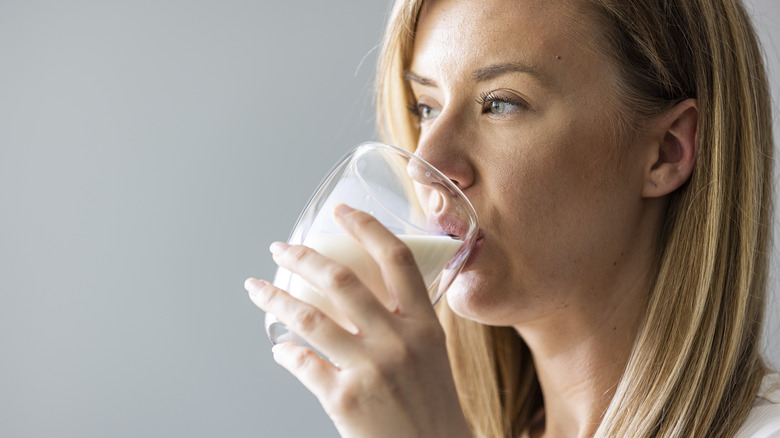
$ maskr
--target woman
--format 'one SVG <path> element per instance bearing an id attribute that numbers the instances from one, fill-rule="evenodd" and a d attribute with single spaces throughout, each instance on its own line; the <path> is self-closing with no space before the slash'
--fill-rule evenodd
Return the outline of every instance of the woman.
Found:
<path id="1" fill-rule="evenodd" d="M 757 41 L 743 7 L 737 0 L 557 0 L 398 0 L 391 15 L 379 69 L 379 109 L 384 140 L 413 150 L 451 178 L 471 200 L 480 218 L 482 238 L 435 316 L 408 249 L 366 214 L 343 206 L 335 213 L 345 228 L 374 256 L 397 297 L 397 309 L 384 309 L 349 270 L 303 247 L 276 243 L 271 248 L 276 262 L 319 286 L 356 321 L 357 335 L 343 330 L 318 311 L 261 280 L 248 279 L 247 288 L 256 305 L 275 314 L 334 361 L 329 363 L 301 345 L 284 344 L 274 348 L 275 359 L 304 383 L 318 398 L 344 437 L 585 437 L 685 437 L 780 436 L 780 378 L 766 369 L 758 350 L 766 296 L 772 142 L 768 92 Z"/>

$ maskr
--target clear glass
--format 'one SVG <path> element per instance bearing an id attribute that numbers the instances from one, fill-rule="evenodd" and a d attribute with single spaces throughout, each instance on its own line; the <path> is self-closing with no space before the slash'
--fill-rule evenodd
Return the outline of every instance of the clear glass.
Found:
<path id="1" fill-rule="evenodd" d="M 301 214 L 289 239 L 289 244 L 303 244 L 340 263 L 349 267 L 388 309 L 394 306 L 376 263 L 333 219 L 333 209 L 341 202 L 370 214 L 409 246 L 423 275 L 431 302 L 434 306 L 441 298 L 467 260 L 477 238 L 478 226 L 476 213 L 464 194 L 446 177 L 431 165 L 415 155 L 397 147 L 370 141 L 359 146 L 340 161 L 321 184 Z M 353 331 L 354 326 L 325 295 L 298 276 L 280 267 L 275 274 L 274 284 L 297 298 L 316 306 L 344 328 Z M 266 331 L 273 344 L 288 341 L 305 342 L 269 312 L 265 321 Z"/>

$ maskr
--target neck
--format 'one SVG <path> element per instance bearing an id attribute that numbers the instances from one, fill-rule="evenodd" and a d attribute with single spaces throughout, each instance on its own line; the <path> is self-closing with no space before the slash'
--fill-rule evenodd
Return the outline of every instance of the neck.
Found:
<path id="1" fill-rule="evenodd" d="M 561 311 L 549 317 L 516 328 L 531 350 L 543 395 L 545 412 L 543 430 L 536 430 L 531 436 L 558 437 L 590 437 L 594 435 L 613 396 L 627 364 L 643 317 L 648 289 L 648 275 L 625 275 L 623 279 L 613 277 L 610 286 L 600 290 L 588 287 L 588 293 L 575 294 L 585 299 L 570 303 Z M 636 273 L 637 269 L 626 271 Z"/>

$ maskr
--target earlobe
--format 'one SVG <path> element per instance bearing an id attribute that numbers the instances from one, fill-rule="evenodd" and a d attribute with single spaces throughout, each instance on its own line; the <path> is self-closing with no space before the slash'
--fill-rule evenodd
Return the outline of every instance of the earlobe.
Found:
<path id="1" fill-rule="evenodd" d="M 644 197 L 661 197 L 674 191 L 684 184 L 691 176 L 697 155 L 698 108 L 696 99 L 686 99 L 676 105 L 658 118 L 658 122 L 650 130 L 656 136 L 651 145 L 651 157 L 648 168 L 643 193 Z"/>

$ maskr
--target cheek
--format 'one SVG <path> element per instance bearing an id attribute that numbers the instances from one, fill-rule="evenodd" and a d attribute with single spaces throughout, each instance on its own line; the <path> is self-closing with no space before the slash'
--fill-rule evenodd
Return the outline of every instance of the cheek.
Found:
<path id="1" fill-rule="evenodd" d="M 558 210 L 596 201 L 609 191 L 614 189 L 614 185 L 620 178 L 621 167 L 615 158 L 618 146 L 614 142 L 605 120 L 595 120 L 589 116 L 568 115 L 571 117 L 547 117 L 551 122 L 534 131 L 526 132 L 528 140 L 523 147 L 523 154 L 519 159 L 506 161 L 515 161 L 517 168 L 511 174 L 523 177 L 523 181 L 519 181 L 507 190 L 522 190 L 540 208 Z"/>
<path id="2" fill-rule="evenodd" d="M 540 142 L 527 146 L 519 153 L 505 155 L 497 159 L 497 163 L 486 177 L 487 185 L 493 187 L 494 193 L 493 205 L 499 210 L 502 217 L 515 220 L 527 226 L 533 224 L 538 227 L 547 228 L 555 228 L 558 220 L 566 217 L 592 202 L 601 195 L 608 184 L 602 153 L 582 142 L 556 137 L 550 141 Z"/>
<path id="3" fill-rule="evenodd" d="M 623 201 L 620 192 L 626 181 L 615 161 L 611 159 L 613 145 L 606 134 L 592 129 L 574 129 L 574 124 L 568 124 L 571 128 L 546 138 L 540 135 L 536 136 L 537 142 L 525 144 L 521 153 L 502 157 L 501 162 L 510 164 L 498 165 L 488 184 L 497 188 L 492 204 L 499 219 L 498 234 L 507 242 L 503 245 L 507 252 L 522 257 L 521 264 L 549 275 L 560 275 L 567 262 L 584 257 L 594 249 L 592 239 L 609 227 L 612 214 Z"/>

